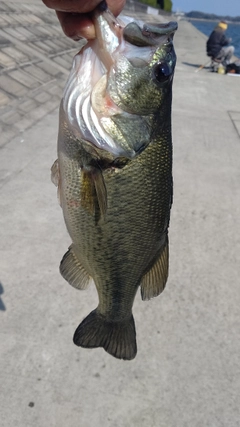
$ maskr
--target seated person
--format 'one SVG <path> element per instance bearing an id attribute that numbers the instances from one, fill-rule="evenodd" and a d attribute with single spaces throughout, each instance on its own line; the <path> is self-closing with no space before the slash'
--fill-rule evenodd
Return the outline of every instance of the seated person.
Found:
<path id="1" fill-rule="evenodd" d="M 221 61 L 224 66 L 225 66 L 230 63 L 232 55 L 233 55 L 234 51 L 234 47 L 228 45 L 231 43 L 232 39 L 225 36 L 225 32 L 228 26 L 226 22 L 221 20 L 215 28 L 210 35 L 209 39 L 207 41 L 207 55 L 211 57 L 212 57 L 213 60 L 216 59 Z"/>

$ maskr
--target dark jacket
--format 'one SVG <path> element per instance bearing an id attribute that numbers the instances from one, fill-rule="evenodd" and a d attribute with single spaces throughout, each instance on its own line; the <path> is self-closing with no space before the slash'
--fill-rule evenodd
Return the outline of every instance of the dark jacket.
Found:
<path id="1" fill-rule="evenodd" d="M 217 57 L 221 50 L 223 46 L 227 46 L 229 44 L 230 40 L 225 35 L 223 30 L 219 29 L 215 29 L 211 34 L 207 42 L 207 55 L 212 57 L 217 58 Z"/>

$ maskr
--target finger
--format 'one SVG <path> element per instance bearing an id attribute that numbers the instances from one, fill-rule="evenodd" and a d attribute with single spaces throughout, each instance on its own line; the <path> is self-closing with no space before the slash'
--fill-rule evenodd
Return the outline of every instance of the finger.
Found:
<path id="1" fill-rule="evenodd" d="M 54 9 L 57 11 L 77 13 L 87 13 L 95 9 L 97 5 L 102 1 L 98 0 L 87 0 L 89 1 L 83 0 L 42 0 L 45 5 L 49 8 Z M 108 0 L 107 3 L 109 8 L 114 15 L 118 15 L 124 7 L 126 0 Z"/>
<path id="2" fill-rule="evenodd" d="M 88 15 L 82 14 L 75 14 L 64 12 L 57 11 L 56 13 L 65 35 L 71 38 L 76 41 L 83 37 L 87 39 L 91 39 L 95 38 L 95 29 L 92 21 Z"/>
<path id="3" fill-rule="evenodd" d="M 126 2 L 126 0 L 107 0 L 107 2 L 108 6 L 112 13 L 116 16 L 121 12 Z"/>
<path id="4" fill-rule="evenodd" d="M 87 0 L 89 1 L 83 0 L 42 0 L 45 5 L 49 8 L 54 9 L 57 11 L 77 13 L 86 13 L 91 11 L 96 8 L 96 7 L 100 2 L 100 0 Z"/>
<path id="5" fill-rule="evenodd" d="M 76 41 L 83 37 L 87 39 L 95 39 L 95 29 L 92 21 L 89 14 L 81 13 L 65 12 L 57 10 L 56 13 L 65 35 L 71 38 Z M 119 12 L 120 13 L 125 3 L 125 0 L 109 0 L 108 3 L 109 7 L 116 16 Z M 99 2 L 99 0 L 91 0 L 86 4 L 86 0 L 77 0 L 78 4 L 78 9 L 82 11 L 84 6 L 86 10 L 90 9 Z M 68 3 L 72 4 L 72 8 L 74 5 L 76 0 L 43 0 L 47 6 L 56 7 L 61 3 L 68 4 Z"/>

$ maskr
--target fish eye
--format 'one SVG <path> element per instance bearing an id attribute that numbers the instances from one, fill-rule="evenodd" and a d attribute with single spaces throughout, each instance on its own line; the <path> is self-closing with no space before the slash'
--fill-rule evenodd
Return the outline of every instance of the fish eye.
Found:
<path id="1" fill-rule="evenodd" d="M 172 74 L 172 71 L 170 67 L 167 63 L 163 62 L 159 62 L 154 68 L 153 70 L 154 78 L 155 78 L 157 82 L 162 83 L 167 81 Z"/>

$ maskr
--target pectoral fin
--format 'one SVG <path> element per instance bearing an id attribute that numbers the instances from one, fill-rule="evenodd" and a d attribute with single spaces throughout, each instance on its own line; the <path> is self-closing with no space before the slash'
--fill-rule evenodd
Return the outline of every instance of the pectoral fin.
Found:
<path id="1" fill-rule="evenodd" d="M 81 290 L 86 289 L 91 279 L 91 278 L 80 262 L 76 256 L 74 252 L 73 245 L 70 245 L 69 249 L 65 255 L 64 255 L 60 264 L 60 272 L 64 279 L 71 285 L 76 288 Z"/>
<path id="2" fill-rule="evenodd" d="M 82 170 L 82 175 L 81 198 L 81 205 L 93 214 L 96 210 L 97 205 L 100 211 L 101 217 L 105 216 L 107 209 L 107 192 L 102 172 L 100 168 L 89 166 L 91 167 L 84 167 Z"/>
<path id="3" fill-rule="evenodd" d="M 167 240 L 164 246 L 160 255 L 153 266 L 143 277 L 141 283 L 141 294 L 142 300 L 148 300 L 159 295 L 164 289 L 167 281 L 168 275 L 168 263 L 169 255 L 168 242 Z"/>

